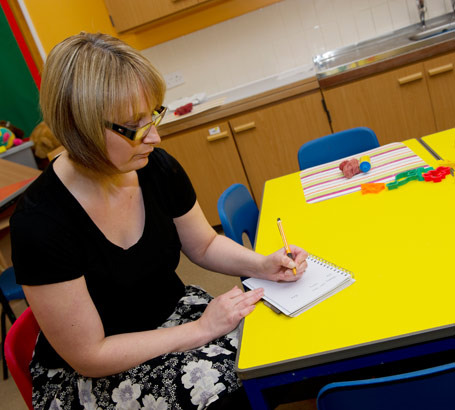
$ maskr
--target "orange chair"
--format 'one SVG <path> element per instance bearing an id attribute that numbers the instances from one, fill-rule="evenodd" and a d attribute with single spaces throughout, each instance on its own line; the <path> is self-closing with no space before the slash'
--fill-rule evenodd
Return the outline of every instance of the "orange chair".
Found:
<path id="1" fill-rule="evenodd" d="M 29 368 L 29 364 L 32 358 L 33 353 L 37 337 L 40 330 L 39 326 L 29 306 L 20 317 L 15 321 L 6 336 L 5 345 L 5 355 L 8 367 L 13 378 L 19 390 L 29 409 L 33 410 L 32 401 L 32 380 Z"/>

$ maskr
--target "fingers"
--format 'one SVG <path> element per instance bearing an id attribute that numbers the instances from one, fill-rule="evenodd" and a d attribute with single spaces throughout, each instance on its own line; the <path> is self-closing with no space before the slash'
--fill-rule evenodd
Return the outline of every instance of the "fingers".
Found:
<path id="1" fill-rule="evenodd" d="M 294 257 L 294 260 L 296 263 L 298 265 L 304 261 L 308 258 L 308 252 L 301 248 L 294 245 L 290 245 L 290 247 Z"/>
<path id="2" fill-rule="evenodd" d="M 261 299 L 263 295 L 261 297 L 252 299 L 255 301 L 249 300 L 245 300 L 240 303 L 237 305 L 238 313 L 241 319 L 245 317 L 249 314 L 255 309 L 256 305 L 257 302 Z"/>
<path id="3" fill-rule="evenodd" d="M 308 252 L 301 248 L 293 245 L 291 245 L 291 251 L 293 255 L 293 259 L 297 267 L 298 267 L 304 262 L 305 262 L 308 257 Z"/>
<path id="4" fill-rule="evenodd" d="M 299 267 L 295 260 L 286 255 L 282 254 L 278 256 L 279 259 L 275 261 L 278 263 L 281 268 L 276 279 L 276 280 L 280 281 L 281 280 L 287 280 L 284 278 L 288 278 L 288 281 L 290 276 L 296 277 L 298 273 L 298 269 Z M 295 270 L 295 275 L 294 272 L 294 268 Z"/>
<path id="5" fill-rule="evenodd" d="M 239 306 L 242 308 L 251 305 L 253 305 L 263 297 L 264 292 L 262 288 L 259 288 L 245 292 L 242 291 L 238 286 L 234 286 L 231 290 L 220 296 L 220 299 L 225 299 L 225 302 L 228 304 L 228 308 L 232 309 Z"/>
<path id="6" fill-rule="evenodd" d="M 263 288 L 259 288 L 243 293 L 235 298 L 233 299 L 234 303 L 233 309 L 234 309 L 239 313 L 241 318 L 245 317 L 247 315 L 253 311 L 257 302 L 263 297 L 264 293 Z"/>
<path id="7" fill-rule="evenodd" d="M 290 245 L 291 250 L 294 259 L 289 258 L 287 255 L 282 255 L 282 260 L 281 265 L 288 269 L 286 269 L 278 280 L 287 281 L 294 281 L 300 279 L 300 278 L 308 267 L 306 260 L 308 256 L 308 252 L 307 252 L 301 248 L 294 245 Z M 295 268 L 295 274 L 293 268 Z"/>
<path id="8" fill-rule="evenodd" d="M 244 293 L 243 292 L 236 284 L 231 290 L 225 293 L 226 296 L 230 298 L 235 298 L 235 297 L 240 295 Z"/>
<path id="9" fill-rule="evenodd" d="M 246 292 L 243 292 L 238 286 L 234 286 L 231 290 L 213 299 L 208 305 L 200 319 L 198 319 L 201 324 L 203 331 L 215 338 L 228 333 L 234 329 L 239 324 L 240 320 L 246 316 L 254 310 L 256 302 L 262 298 L 263 292 L 262 288 Z"/>
<path id="10" fill-rule="evenodd" d="M 245 292 L 240 291 L 240 294 L 239 294 L 232 298 L 234 305 L 238 305 L 243 304 L 243 305 L 250 304 L 254 304 L 262 298 L 264 294 L 264 292 L 263 288 L 259 288 Z"/>
<path id="11" fill-rule="evenodd" d="M 296 264 L 294 260 L 286 254 L 284 255 L 280 255 L 280 260 L 279 262 L 281 266 L 287 268 L 291 270 L 294 268 L 296 268 Z"/>
<path id="12" fill-rule="evenodd" d="M 239 313 L 241 319 L 247 316 L 252 312 L 253 312 L 256 307 L 256 305 L 254 304 L 249 306 L 248 306 L 240 310 Z"/>
<path id="13" fill-rule="evenodd" d="M 264 293 L 264 289 L 262 288 L 258 288 L 253 290 L 252 290 L 245 293 L 246 297 L 246 299 L 249 303 L 253 303 L 253 304 L 260 300 L 263 297 Z"/>

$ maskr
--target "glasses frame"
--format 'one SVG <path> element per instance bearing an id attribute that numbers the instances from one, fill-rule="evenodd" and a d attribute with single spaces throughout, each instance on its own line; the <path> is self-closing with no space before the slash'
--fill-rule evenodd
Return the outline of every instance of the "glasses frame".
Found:
<path id="1" fill-rule="evenodd" d="M 116 124 L 117 123 L 106 122 L 106 127 L 119 134 L 131 140 L 131 141 L 135 141 L 143 139 L 147 134 L 149 130 L 152 126 L 158 126 L 167 111 L 167 107 L 161 106 L 153 111 L 152 117 L 152 121 L 148 123 L 143 126 L 136 129 L 131 129 L 122 125 Z"/>

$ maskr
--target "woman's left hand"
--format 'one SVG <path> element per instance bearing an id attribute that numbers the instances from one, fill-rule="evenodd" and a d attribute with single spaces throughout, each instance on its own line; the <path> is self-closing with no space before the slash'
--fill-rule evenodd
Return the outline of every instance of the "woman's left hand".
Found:
<path id="1" fill-rule="evenodd" d="M 301 278 L 307 267 L 307 261 L 308 253 L 301 248 L 294 245 L 289 245 L 294 258 L 294 260 L 287 256 L 284 247 L 275 252 L 265 257 L 264 267 L 262 270 L 260 278 L 275 281 L 295 281 Z M 293 268 L 296 268 L 296 274 L 293 273 Z"/>

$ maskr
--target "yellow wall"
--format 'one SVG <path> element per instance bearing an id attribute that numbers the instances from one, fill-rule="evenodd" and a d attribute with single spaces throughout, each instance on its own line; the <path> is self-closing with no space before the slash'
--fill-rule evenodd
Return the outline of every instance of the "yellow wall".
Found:
<path id="1" fill-rule="evenodd" d="M 104 4 L 103 0 L 66 0 L 62 1 L 52 0 L 25 0 L 25 4 L 43 47 L 47 54 L 58 42 L 68 37 L 81 31 L 95 32 L 99 31 L 116 36 L 116 34 L 110 22 L 107 10 Z M 123 36 L 126 41 L 130 40 L 127 36 Z"/>
<path id="2" fill-rule="evenodd" d="M 180 19 L 169 20 L 134 33 L 117 34 L 111 25 L 108 13 L 103 0 L 25 0 L 25 4 L 32 20 L 45 52 L 48 53 L 52 47 L 64 39 L 81 31 L 96 32 L 103 32 L 120 38 L 134 47 L 141 50 L 189 33 L 205 27 L 277 2 L 278 0 L 235 0 L 213 1 L 214 7 L 204 8 L 195 14 L 188 14 Z"/>

